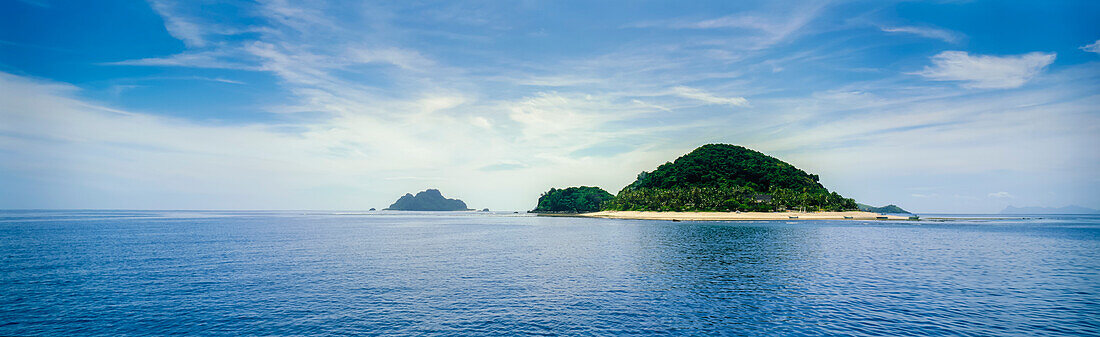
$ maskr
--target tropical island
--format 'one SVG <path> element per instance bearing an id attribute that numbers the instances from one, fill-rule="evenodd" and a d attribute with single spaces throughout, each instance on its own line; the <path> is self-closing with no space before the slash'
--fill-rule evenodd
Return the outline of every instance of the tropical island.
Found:
<path id="1" fill-rule="evenodd" d="M 741 146 L 725 144 L 709 144 L 700 147 L 672 162 L 668 162 L 649 172 L 641 172 L 633 183 L 625 187 L 615 196 L 597 187 L 572 187 L 564 189 L 553 188 L 540 197 L 534 213 L 577 213 L 581 216 L 636 219 L 703 220 L 804 219 L 908 219 L 900 216 L 884 216 L 874 212 L 861 211 L 856 201 L 824 188 L 817 177 L 778 159 Z"/>
<path id="2" fill-rule="evenodd" d="M 428 189 L 414 195 L 407 193 L 387 208 L 384 210 L 413 211 L 468 211 L 466 203 L 458 199 L 450 199 L 443 197 L 440 191 L 436 189 Z"/>
<path id="3" fill-rule="evenodd" d="M 552 188 L 540 196 L 537 207 L 531 213 L 586 213 L 600 211 L 602 206 L 616 197 L 599 187 L 581 186 L 562 189 Z"/>
<path id="4" fill-rule="evenodd" d="M 859 210 L 867 212 L 879 213 L 900 214 L 913 214 L 897 206 L 892 204 L 881 207 L 876 207 L 864 204 L 857 203 Z"/>

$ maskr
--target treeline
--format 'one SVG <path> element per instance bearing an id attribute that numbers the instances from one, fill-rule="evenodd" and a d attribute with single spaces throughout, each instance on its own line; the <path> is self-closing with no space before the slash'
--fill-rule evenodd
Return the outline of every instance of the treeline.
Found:
<path id="1" fill-rule="evenodd" d="M 540 196 L 537 207 L 531 212 L 540 213 L 580 213 L 595 212 L 601 210 L 601 206 L 615 197 L 612 194 L 598 187 L 581 186 L 562 189 L 552 188 Z"/>
<path id="2" fill-rule="evenodd" d="M 840 211 L 855 210 L 857 206 L 854 200 L 843 197 L 837 193 L 824 191 L 800 192 L 787 189 L 775 188 L 765 194 L 746 187 L 678 187 L 661 189 L 651 188 L 642 188 L 622 191 L 613 199 L 603 204 L 603 210 L 642 211 L 742 211 L 765 212 L 792 210 L 821 211 Z"/>
<path id="3" fill-rule="evenodd" d="M 759 193 L 748 187 L 684 187 L 657 189 L 653 188 L 644 188 L 621 191 L 618 195 L 613 195 L 597 187 L 582 186 L 563 189 L 554 188 L 542 194 L 533 213 L 584 213 L 605 210 L 634 211 L 673 211 L 677 212 L 698 211 L 721 211 L 770 212 L 792 210 L 819 211 L 842 211 L 855 210 L 858 206 L 853 199 L 845 198 L 834 192 L 820 191 L 802 192 L 786 189 L 774 188 L 766 193 Z"/>

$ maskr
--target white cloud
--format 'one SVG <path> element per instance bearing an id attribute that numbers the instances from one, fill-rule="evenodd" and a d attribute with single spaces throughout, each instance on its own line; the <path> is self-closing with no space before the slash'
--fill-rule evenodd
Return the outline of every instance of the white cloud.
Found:
<path id="1" fill-rule="evenodd" d="M 158 0 L 150 1 L 152 8 L 165 20 L 165 27 L 169 34 L 185 43 L 189 47 L 205 47 L 207 43 L 203 35 L 203 29 L 200 25 L 189 20 L 175 13 L 175 9 L 173 5 L 170 1 Z"/>
<path id="2" fill-rule="evenodd" d="M 741 107 L 745 107 L 749 105 L 748 100 L 743 97 L 719 97 L 699 89 L 683 86 L 678 86 L 671 89 L 674 95 L 704 102 L 711 104 L 726 105 Z"/>
<path id="3" fill-rule="evenodd" d="M 471 123 L 476 126 L 482 128 L 486 129 L 490 129 L 493 127 L 492 122 L 487 119 L 487 118 L 480 116 L 476 116 L 471 119 Z"/>
<path id="4" fill-rule="evenodd" d="M 435 181 L 442 180 L 442 178 L 436 177 L 428 177 L 406 176 L 399 176 L 397 177 L 390 177 L 384 178 L 384 180 L 393 181 L 409 180 L 418 181 Z"/>
<path id="5" fill-rule="evenodd" d="M 217 77 L 219 78 L 198 77 L 194 77 L 194 79 L 200 80 L 204 80 L 223 83 L 244 85 L 245 83 L 241 81 L 234 80 L 223 78 Z"/>
<path id="6" fill-rule="evenodd" d="M 421 111 L 427 113 L 432 113 L 443 110 L 455 108 L 456 107 L 467 102 L 466 98 L 459 95 L 432 95 L 420 99 L 413 103 L 415 111 Z"/>
<path id="7" fill-rule="evenodd" d="M 964 86 L 972 88 L 1018 88 L 1039 74 L 1056 59 L 1056 54 L 1036 52 L 1021 55 L 1009 56 L 970 55 L 961 51 L 944 51 L 932 57 L 932 65 L 915 74 L 937 81 L 959 81 L 966 82 Z"/>
<path id="8" fill-rule="evenodd" d="M 681 23 L 674 25 L 674 27 L 681 28 L 708 29 L 729 28 L 746 28 L 769 32 L 775 34 L 782 34 L 791 29 L 787 27 L 796 26 L 798 24 L 786 24 L 762 17 L 745 15 L 735 15 L 694 22 Z"/>
<path id="9" fill-rule="evenodd" d="M 1085 173 L 1100 170 L 1100 154 L 1081 144 L 1100 143 L 1100 117 L 1095 114 L 1100 98 L 1090 88 L 1100 70 L 1096 65 L 1082 65 L 1053 72 L 1021 90 L 977 92 L 938 87 L 890 88 L 877 81 L 846 86 L 843 91 L 874 92 L 874 98 L 826 95 L 778 101 L 760 98 L 754 100 L 754 110 L 770 112 L 762 119 L 748 114 L 730 119 L 751 127 L 730 130 L 741 143 L 779 157 L 821 177 L 828 188 L 836 186 L 841 194 L 861 200 L 878 200 L 924 211 L 953 212 L 996 212 L 1004 205 L 987 196 L 988 192 L 1010 190 L 1017 198 L 1040 198 L 1054 204 L 1097 199 L 1095 192 L 1100 182 Z M 898 192 L 914 185 L 941 186 L 935 190 L 940 197 L 928 197 L 931 193 L 920 191 L 909 200 L 899 199 Z M 954 194 L 978 196 L 974 202 L 954 203 L 944 199 Z"/>
<path id="10" fill-rule="evenodd" d="M 1081 50 L 1088 52 L 1096 53 L 1100 54 L 1100 40 L 1097 40 L 1097 41 L 1087 45 L 1080 47 Z"/>
<path id="11" fill-rule="evenodd" d="M 576 142 L 574 146 L 587 146 L 594 143 L 595 139 L 603 134 L 599 131 L 603 124 L 626 117 L 622 113 L 614 113 L 622 109 L 606 99 L 595 99 L 588 95 L 570 95 L 553 92 L 544 92 L 518 101 L 505 103 L 504 108 L 508 110 L 508 118 L 518 123 L 520 132 L 526 140 L 535 140 L 535 139 Z"/>
<path id="12" fill-rule="evenodd" d="M 664 106 L 656 104 L 649 103 L 636 99 L 632 99 L 631 102 L 638 105 L 638 106 L 660 110 L 666 112 L 672 112 L 673 110 Z"/>
<path id="13" fill-rule="evenodd" d="M 159 57 L 136 59 L 104 63 L 106 65 L 137 66 L 161 66 L 230 69 L 257 70 L 256 67 L 242 63 L 239 61 L 243 54 L 224 50 L 215 50 L 211 51 L 189 51 L 164 57 Z"/>
<path id="14" fill-rule="evenodd" d="M 676 29 L 743 29 L 757 32 L 757 34 L 744 39 L 735 39 L 733 45 L 740 49 L 757 50 L 767 48 L 797 35 L 806 26 L 819 16 L 823 10 L 829 5 L 829 1 L 813 1 L 798 5 L 787 4 L 765 9 L 759 12 L 744 14 L 734 14 L 712 19 L 700 20 L 678 20 L 654 22 L 642 22 L 624 26 L 624 28 L 641 28 L 658 27 Z"/>
<path id="15" fill-rule="evenodd" d="M 1000 199 L 1005 198 L 1014 198 L 1014 196 L 1008 192 L 1000 191 L 1002 192 L 996 192 L 990 193 L 986 196 Z"/>
<path id="16" fill-rule="evenodd" d="M 392 48 L 376 49 L 358 48 L 354 49 L 349 52 L 349 59 L 357 63 L 385 63 L 394 65 L 407 70 L 422 70 L 434 64 L 432 61 L 424 57 L 415 51 L 390 47 Z"/>
<path id="17" fill-rule="evenodd" d="M 924 37 L 941 40 L 950 43 L 957 43 L 961 39 L 960 34 L 948 30 L 926 27 L 904 26 L 897 26 L 895 27 L 879 27 L 882 31 L 890 33 L 904 33 L 913 34 Z"/>
<path id="18" fill-rule="evenodd" d="M 194 34 L 206 44 L 173 56 L 118 62 L 114 64 L 246 69 L 267 72 L 292 102 L 289 106 L 263 107 L 269 112 L 310 114 L 279 119 L 281 125 L 206 125 L 154 115 L 114 110 L 81 99 L 67 84 L 0 81 L 0 131 L 0 178 L 15 177 L 13 169 L 64 192 L 50 196 L 101 196 L 85 203 L 56 204 L 62 207 L 142 207 L 125 202 L 158 202 L 160 207 L 325 208 L 384 207 L 399 195 L 429 187 L 477 198 L 464 198 L 473 207 L 524 209 L 549 186 L 596 185 L 614 192 L 638 174 L 707 142 L 739 143 L 771 154 L 821 176 L 828 187 L 861 200 L 922 204 L 921 208 L 964 207 L 949 196 L 956 193 L 979 196 L 1005 188 L 1030 197 L 1039 191 L 1071 191 L 1082 184 L 1022 188 L 1001 172 L 1068 172 L 1065 176 L 1086 180 L 1074 172 L 1096 172 L 1097 154 L 1080 145 L 1097 143 L 1097 95 L 1082 89 L 1092 83 L 1048 75 L 1019 91 L 976 92 L 935 86 L 899 86 L 897 72 L 874 73 L 884 78 L 848 84 L 806 96 L 802 84 L 775 84 L 804 76 L 807 66 L 844 66 L 843 60 L 859 50 L 822 34 L 820 43 L 784 46 L 781 55 L 758 50 L 810 32 L 816 10 L 783 8 L 709 20 L 665 22 L 661 27 L 681 29 L 686 39 L 665 46 L 640 40 L 605 54 L 524 59 L 485 50 L 475 51 L 487 63 L 449 67 L 447 53 L 479 48 L 434 48 L 415 43 L 418 32 L 404 31 L 385 14 L 372 12 L 370 25 L 350 25 L 327 4 L 272 1 L 248 12 L 261 16 L 254 34 L 225 40 L 217 30 Z M 950 52 L 920 75 L 976 87 L 1020 86 L 1051 62 L 1029 73 L 1008 60 L 1025 56 L 952 58 Z M 915 176 L 927 178 L 919 183 L 951 186 L 933 193 L 907 194 Z M 1095 82 L 1097 68 L 1061 69 Z M 730 107 L 747 107 L 752 96 L 753 113 L 729 114 Z M 134 195 L 108 194 L 100 192 L 122 186 Z M 194 202 L 173 203 L 179 195 L 197 196 Z M 46 93 L 20 94 L 31 88 L 53 88 Z M 764 73 L 781 67 L 789 69 L 779 76 Z M 98 184 L 93 190 L 67 186 Z M 189 22 L 202 22 L 201 17 L 180 17 Z"/>
<path id="19" fill-rule="evenodd" d="M 617 189 L 657 156 L 647 150 L 661 129 L 606 127 L 607 123 L 628 119 L 650 110 L 626 104 L 624 109 L 605 97 L 548 93 L 484 105 L 453 94 L 381 101 L 367 94 L 348 101 L 340 91 L 325 95 L 303 90 L 310 110 L 332 112 L 330 118 L 292 124 L 204 125 L 172 118 L 112 109 L 79 99 L 76 87 L 0 73 L 0 121 L 0 175 L 19 181 L 46 180 L 34 191 L 43 202 L 39 207 L 156 208 L 161 207 L 206 208 L 267 208 L 355 209 L 381 205 L 402 194 L 430 187 L 479 197 L 465 200 L 473 205 L 503 209 L 526 209 L 545 188 L 583 183 Z M 574 158 L 572 152 L 616 139 L 626 139 L 640 148 L 610 156 Z M 508 127 L 495 128 L 486 116 L 495 116 Z"/>

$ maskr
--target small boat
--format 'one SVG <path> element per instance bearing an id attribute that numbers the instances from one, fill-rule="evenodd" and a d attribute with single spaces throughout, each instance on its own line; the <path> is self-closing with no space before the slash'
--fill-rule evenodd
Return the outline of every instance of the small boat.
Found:
<path id="1" fill-rule="evenodd" d="M 876 219 L 879 220 L 887 220 L 890 219 L 886 216 L 877 216 Z"/>
<path id="2" fill-rule="evenodd" d="M 843 216 L 843 219 L 855 219 L 851 216 Z"/>
<path id="3" fill-rule="evenodd" d="M 789 216 L 789 219 L 797 219 L 800 217 L 796 216 Z"/>
<path id="4" fill-rule="evenodd" d="M 681 222 L 681 220 L 675 219 L 670 220 L 673 222 Z"/>
<path id="5" fill-rule="evenodd" d="M 914 215 L 907 218 L 910 220 L 919 220 L 919 216 Z"/>

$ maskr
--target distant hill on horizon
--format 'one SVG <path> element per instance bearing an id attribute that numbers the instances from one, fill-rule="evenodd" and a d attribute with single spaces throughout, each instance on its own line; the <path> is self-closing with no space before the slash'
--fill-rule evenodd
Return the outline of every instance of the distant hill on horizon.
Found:
<path id="1" fill-rule="evenodd" d="M 1100 210 L 1080 206 L 1072 205 L 1061 207 L 1016 207 L 1009 205 L 999 213 L 1002 214 L 1100 214 Z"/>
<path id="2" fill-rule="evenodd" d="M 401 197 L 385 210 L 414 211 L 468 211 L 466 203 L 458 199 L 448 199 L 442 196 L 441 192 L 436 189 L 428 189 L 413 195 L 408 193 Z"/>
<path id="3" fill-rule="evenodd" d="M 884 213 L 907 214 L 912 214 L 912 213 L 903 209 L 898 206 L 892 204 L 881 207 L 876 207 L 864 204 L 857 203 L 859 210 L 867 212 Z"/>

